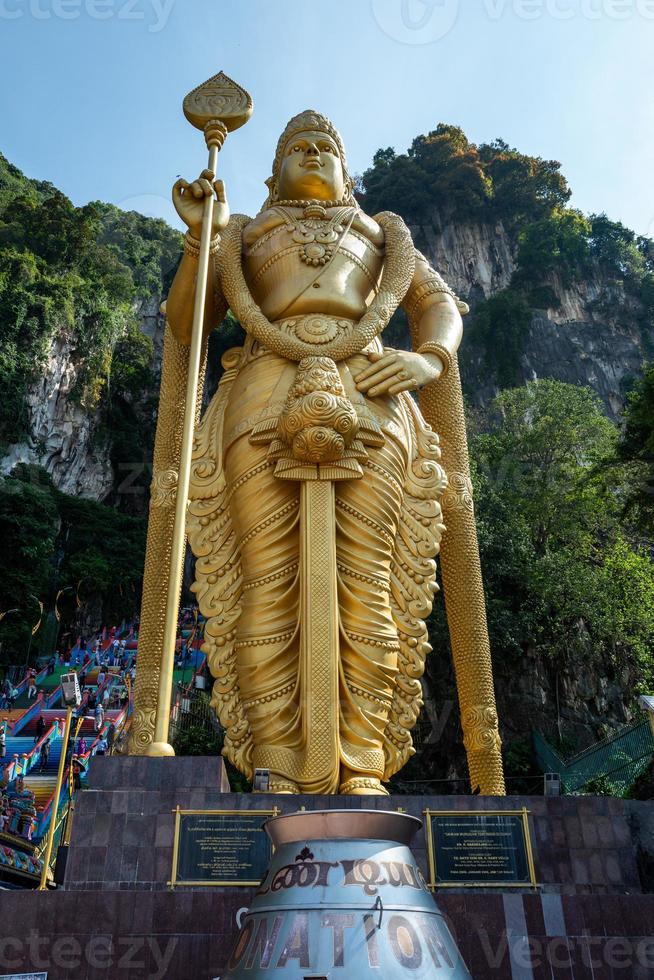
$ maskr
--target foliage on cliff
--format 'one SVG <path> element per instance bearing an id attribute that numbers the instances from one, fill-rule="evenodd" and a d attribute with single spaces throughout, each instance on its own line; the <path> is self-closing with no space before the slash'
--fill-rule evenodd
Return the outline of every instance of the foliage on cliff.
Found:
<path id="1" fill-rule="evenodd" d="M 180 236 L 162 221 L 122 212 L 113 206 L 96 202 L 77 209 L 63 194 L 49 184 L 30 181 L 0 155 L 0 386 L 5 394 L 0 404 L 0 446 L 29 436 L 24 398 L 29 385 L 41 372 L 55 334 L 64 333 L 73 339 L 79 372 L 75 395 L 89 410 L 98 406 L 106 390 L 108 380 L 116 366 L 116 347 L 137 324 L 136 313 L 140 302 L 165 288 L 179 256 Z"/>
<path id="2" fill-rule="evenodd" d="M 622 462 L 629 464 L 630 483 L 626 496 L 626 511 L 650 538 L 654 540 L 654 364 L 651 364 L 640 381 L 635 385 L 630 394 L 625 415 L 625 425 L 618 451 L 618 459 Z"/>
<path id="3" fill-rule="evenodd" d="M 503 224 L 513 245 L 517 267 L 507 291 L 477 304 L 469 329 L 483 346 L 499 387 L 514 383 L 529 327 L 531 309 L 556 308 L 559 301 L 553 285 L 564 287 L 588 278 L 601 280 L 603 287 L 595 312 L 617 317 L 623 295 L 636 303 L 644 345 L 651 344 L 654 333 L 654 243 L 601 214 L 587 217 L 567 206 L 571 192 L 557 162 L 522 154 L 500 139 L 478 146 L 470 142 L 460 128 L 440 123 L 433 132 L 415 138 L 406 154 L 397 154 L 393 148 L 380 149 L 359 181 L 359 200 L 370 215 L 389 209 L 401 214 L 416 230 L 419 239 L 428 225 L 472 222 L 489 225 Z"/>
<path id="4" fill-rule="evenodd" d="M 143 513 L 149 479 L 148 466 L 156 408 L 156 380 L 152 374 L 153 344 L 139 329 L 138 314 L 141 303 L 165 292 L 179 257 L 180 235 L 163 222 L 97 202 L 78 209 L 51 184 L 29 180 L 0 155 L 0 390 L 0 448 L 30 437 L 25 398 L 29 387 L 42 373 L 54 339 L 61 334 L 70 340 L 78 379 L 72 396 L 98 420 L 96 437 L 109 439 L 116 482 L 126 489 L 115 498 L 125 512 Z M 22 653 L 28 641 L 28 628 L 35 606 L 34 594 L 51 603 L 54 589 L 82 581 L 82 592 L 102 600 L 104 616 L 112 618 L 137 611 L 144 550 L 144 521 L 124 515 L 111 507 L 62 495 L 42 470 L 26 468 L 0 485 L 0 536 L 10 549 L 0 587 L 0 609 L 20 608 L 0 625 L 4 653 Z"/>
<path id="5" fill-rule="evenodd" d="M 361 202 L 370 215 L 388 208 L 402 214 L 406 220 L 418 223 L 435 208 L 448 213 L 456 212 L 457 218 L 481 221 L 502 220 L 510 224 L 539 220 L 567 203 L 571 192 L 557 162 L 528 156 L 520 153 L 500 139 L 478 146 L 470 142 L 460 128 L 442 123 L 431 133 L 416 137 L 406 154 L 398 154 L 391 148 L 381 149 L 374 155 L 373 166 L 364 172 L 360 182 Z"/>
<path id="6" fill-rule="evenodd" d="M 606 712 L 619 697 L 633 709 L 637 693 L 651 692 L 654 681 L 654 563 L 652 550 L 624 506 L 632 488 L 631 463 L 617 458 L 620 429 L 604 416 L 596 396 L 589 389 L 550 380 L 543 380 L 503 391 L 484 413 L 469 413 L 471 458 L 479 541 L 496 686 L 508 776 L 538 773 L 530 748 L 530 731 L 538 727 L 554 741 L 562 732 L 572 753 L 605 734 Z M 427 658 L 427 685 L 439 712 L 437 735 L 397 777 L 401 781 L 422 780 L 466 771 L 456 713 L 448 713 L 457 696 L 450 661 L 444 602 L 437 597 L 428 625 L 434 652 Z M 510 783 L 508 789 L 538 791 L 539 780 Z M 557 681 L 565 678 L 559 704 Z M 569 700 L 571 691 L 577 700 L 573 707 Z"/>

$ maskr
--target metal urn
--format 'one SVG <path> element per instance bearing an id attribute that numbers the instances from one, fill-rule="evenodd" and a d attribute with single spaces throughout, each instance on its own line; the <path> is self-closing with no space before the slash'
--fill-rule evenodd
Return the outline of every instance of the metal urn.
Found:
<path id="1" fill-rule="evenodd" d="M 360 809 L 338 809 L 287 814 L 269 819 L 264 826 L 275 847 L 270 867 L 245 917 L 223 979 L 284 977 L 299 980 L 321 980 L 373 976 L 387 980 L 396 978 L 464 980 L 471 977 L 408 845 L 422 822 L 403 813 Z"/>

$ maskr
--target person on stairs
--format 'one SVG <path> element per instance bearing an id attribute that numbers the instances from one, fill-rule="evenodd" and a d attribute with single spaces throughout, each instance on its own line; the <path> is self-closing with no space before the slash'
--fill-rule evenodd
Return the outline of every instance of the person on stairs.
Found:
<path id="1" fill-rule="evenodd" d="M 34 742 L 36 743 L 40 741 L 43 737 L 45 733 L 46 728 L 46 724 L 42 714 L 40 714 L 36 724 Z"/>

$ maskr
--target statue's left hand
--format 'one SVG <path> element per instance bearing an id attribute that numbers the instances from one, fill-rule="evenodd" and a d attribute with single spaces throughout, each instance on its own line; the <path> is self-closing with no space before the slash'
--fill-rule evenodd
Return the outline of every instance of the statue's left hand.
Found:
<path id="1" fill-rule="evenodd" d="M 387 393 L 393 395 L 403 391 L 414 390 L 437 379 L 443 371 L 443 365 L 439 357 L 433 354 L 423 355 L 407 351 L 385 348 L 383 352 L 371 352 L 367 354 L 370 365 L 353 378 L 358 390 L 373 397 Z"/>

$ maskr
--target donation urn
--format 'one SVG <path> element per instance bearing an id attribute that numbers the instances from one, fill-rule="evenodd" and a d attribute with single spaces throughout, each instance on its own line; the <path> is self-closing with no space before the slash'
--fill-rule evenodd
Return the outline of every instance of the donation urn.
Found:
<path id="1" fill-rule="evenodd" d="M 334 809 L 282 815 L 268 820 L 264 826 L 275 847 L 270 867 L 245 917 L 223 979 L 284 977 L 311 980 L 373 976 L 385 980 L 395 978 L 464 980 L 471 977 L 408 846 L 421 821 L 403 813 L 358 809 Z"/>

